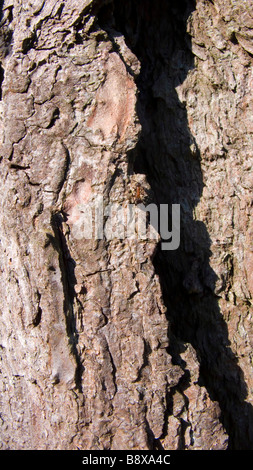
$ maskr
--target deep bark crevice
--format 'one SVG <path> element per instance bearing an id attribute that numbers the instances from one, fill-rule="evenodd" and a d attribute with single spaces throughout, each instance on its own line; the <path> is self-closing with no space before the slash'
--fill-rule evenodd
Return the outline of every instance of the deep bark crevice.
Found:
<path id="1" fill-rule="evenodd" d="M 4 79 L 4 70 L 2 66 L 0 64 L 0 102 L 2 99 L 2 86 Z"/>
<path id="2" fill-rule="evenodd" d="M 70 345 L 77 364 L 75 379 L 77 388 L 81 393 L 82 389 L 82 380 L 83 368 L 78 351 L 78 334 L 76 326 L 76 322 L 74 312 L 74 301 L 76 296 L 75 289 L 76 282 L 75 271 L 76 264 L 70 254 L 65 236 L 62 228 L 63 218 L 62 214 L 58 212 L 52 215 L 52 219 L 51 221 L 55 236 L 55 239 L 51 241 L 59 255 L 59 262 L 62 275 L 62 281 L 64 293 L 64 309 L 66 324 L 66 329 Z"/>
<path id="3" fill-rule="evenodd" d="M 252 445 L 252 435 L 250 429 L 252 418 L 252 407 L 244 401 L 247 395 L 247 388 L 237 360 L 230 347 L 227 325 L 222 316 L 217 297 L 214 292 L 217 276 L 210 266 L 211 242 L 206 226 L 193 218 L 193 210 L 199 201 L 204 187 L 198 148 L 189 130 L 186 110 L 177 95 L 176 87 L 184 82 L 188 74 L 194 67 L 194 58 L 191 48 L 191 43 L 186 31 L 187 19 L 196 6 L 194 0 L 184 0 L 167 2 L 163 0 L 156 2 L 146 0 L 142 2 L 114 0 L 99 11 L 98 18 L 99 25 L 107 32 L 110 38 L 121 33 L 129 47 L 141 62 L 141 70 L 137 83 L 139 93 L 137 106 L 138 114 L 142 129 L 138 144 L 129 156 L 129 160 L 134 162 L 134 172 L 146 174 L 158 204 L 181 204 L 181 247 L 175 251 L 163 251 L 159 248 L 154 261 L 154 266 L 160 278 L 164 300 L 168 310 L 168 317 L 172 334 L 181 340 L 192 344 L 198 354 L 200 361 L 200 375 L 199 384 L 205 386 L 211 398 L 219 403 L 222 414 L 221 419 L 229 437 L 229 449 L 250 449 Z M 169 350 L 173 358 L 177 356 L 173 340 Z M 164 76 L 165 84 L 160 81 Z"/>

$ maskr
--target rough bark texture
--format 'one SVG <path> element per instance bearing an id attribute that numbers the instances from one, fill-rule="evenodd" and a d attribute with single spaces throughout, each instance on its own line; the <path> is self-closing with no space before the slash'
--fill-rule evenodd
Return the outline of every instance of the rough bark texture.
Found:
<path id="1" fill-rule="evenodd" d="M 252 32 L 253 28 L 252 1 L 212 0 L 143 1 L 125 0 L 38 0 L 31 2 L 4 0 L 2 10 L 0 44 L 1 120 L 0 245 L 1 273 L 0 291 L 1 413 L 1 449 L 253 449 L 252 312 L 253 277 L 252 224 Z M 88 240 L 76 236 L 76 228 L 82 225 L 81 205 L 102 196 L 105 202 L 135 202 L 136 185 L 140 183 L 154 203 L 181 204 L 181 242 L 179 250 L 164 252 L 156 241 L 128 239 Z"/>

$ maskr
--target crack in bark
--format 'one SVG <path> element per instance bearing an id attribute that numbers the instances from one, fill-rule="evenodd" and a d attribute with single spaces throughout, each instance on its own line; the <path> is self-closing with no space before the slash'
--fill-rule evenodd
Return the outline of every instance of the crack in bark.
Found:
<path id="1" fill-rule="evenodd" d="M 42 309 L 40 305 L 40 303 L 41 295 L 39 291 L 37 290 L 38 301 L 37 312 L 33 320 L 33 324 L 36 328 L 40 323 L 42 318 Z"/>
<path id="2" fill-rule="evenodd" d="M 0 64 L 0 102 L 2 99 L 2 87 L 4 80 L 4 69 L 1 65 L 1 62 Z"/>
<path id="3" fill-rule="evenodd" d="M 75 266 L 75 262 L 71 257 L 68 247 L 67 241 L 63 233 L 62 224 L 63 219 L 61 213 L 57 212 L 52 215 L 52 225 L 55 235 L 56 244 L 55 246 L 59 254 L 60 267 L 62 275 L 62 279 L 64 295 L 64 310 L 66 322 L 66 329 L 70 345 L 77 364 L 76 371 L 76 377 L 75 377 L 77 389 L 82 393 L 82 380 L 83 368 L 81 358 L 78 351 L 78 332 L 77 334 L 74 306 L 74 299 L 76 295 L 74 287 L 76 283 L 76 280 L 74 272 Z"/>

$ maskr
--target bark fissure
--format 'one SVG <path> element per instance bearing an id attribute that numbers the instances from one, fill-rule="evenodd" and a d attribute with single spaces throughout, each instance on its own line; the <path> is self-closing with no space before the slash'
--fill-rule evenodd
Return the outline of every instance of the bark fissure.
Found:
<path id="1" fill-rule="evenodd" d="M 66 322 L 66 331 L 70 347 L 77 364 L 75 376 L 77 390 L 82 393 L 82 378 L 83 368 L 81 358 L 78 349 L 78 332 L 76 326 L 75 314 L 74 309 L 74 304 L 76 295 L 75 290 L 76 281 L 75 274 L 75 262 L 71 257 L 68 247 L 67 241 L 64 234 L 62 225 L 63 219 L 62 215 L 60 213 L 52 214 L 52 226 L 54 230 L 55 238 L 54 248 L 59 252 L 59 262 L 62 276 L 62 280 L 64 295 L 64 306 L 63 306 Z"/>

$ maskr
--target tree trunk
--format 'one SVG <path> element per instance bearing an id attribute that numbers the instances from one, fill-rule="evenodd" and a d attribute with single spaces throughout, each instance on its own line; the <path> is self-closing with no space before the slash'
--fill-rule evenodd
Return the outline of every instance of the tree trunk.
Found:
<path id="1" fill-rule="evenodd" d="M 1 449 L 140 449 L 199 450 L 252 449 L 253 440 L 252 409 L 252 296 L 253 292 L 252 211 L 252 53 L 252 2 L 221 0 L 136 1 L 132 0 L 38 0 L 31 2 L 3 0 L 0 45 L 1 119 L 0 248 L 1 270 L 0 294 L 1 410 Z M 158 238 L 150 218 L 148 237 L 129 236 L 131 213 L 141 216 L 149 203 L 157 206 L 180 204 L 181 212 L 180 247 L 172 250 L 162 249 L 163 233 Z"/>

